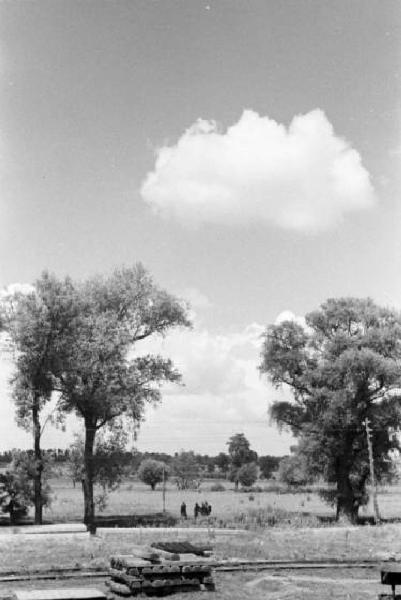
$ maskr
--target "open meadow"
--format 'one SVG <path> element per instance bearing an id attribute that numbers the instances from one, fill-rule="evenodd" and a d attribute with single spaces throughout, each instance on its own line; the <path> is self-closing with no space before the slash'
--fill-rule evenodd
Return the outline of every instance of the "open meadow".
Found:
<path id="1" fill-rule="evenodd" d="M 212 519 L 197 523 L 209 527 L 193 531 L 194 519 L 179 523 L 180 529 L 159 529 L 142 527 L 135 529 L 99 528 L 95 537 L 86 533 L 58 534 L 11 533 L 12 528 L 0 527 L 0 574 L 13 572 L 21 573 L 44 569 L 72 568 L 87 569 L 107 569 L 111 555 L 118 553 L 129 553 L 133 544 L 145 544 L 168 539 L 190 539 L 193 543 L 211 543 L 219 560 L 236 558 L 299 561 L 372 561 L 371 567 L 363 569 L 272 570 L 256 572 L 215 572 L 217 590 L 213 597 L 217 600 L 272 599 L 287 598 L 328 600 L 334 598 L 373 599 L 381 592 L 388 591 L 380 585 L 379 563 L 389 558 L 401 559 L 401 524 L 389 523 L 374 527 L 369 525 L 353 527 L 319 521 L 319 517 L 333 517 L 333 511 L 321 501 L 316 493 L 283 493 L 265 491 L 252 493 L 234 492 L 229 482 L 223 482 L 227 491 L 213 492 L 209 488 L 216 482 L 204 481 L 200 491 L 179 491 L 170 482 L 166 492 L 166 509 L 179 519 L 180 502 L 185 501 L 190 511 L 194 503 L 206 500 L 213 506 Z M 161 513 L 162 508 L 162 489 L 151 490 L 138 481 L 130 481 L 110 495 L 108 505 L 103 514 L 118 515 Z M 79 486 L 73 487 L 69 480 L 60 478 L 52 481 L 53 501 L 51 508 L 45 511 L 46 521 L 82 521 L 82 493 Z M 8 596 L 12 588 L 93 585 L 91 580 L 67 580 L 55 583 L 32 581 L 18 584 L 0 583 L 0 597 Z M 381 491 L 379 501 L 383 516 L 389 519 L 398 517 L 400 488 L 392 487 Z M 285 511 L 286 517 L 271 527 L 260 526 L 252 516 L 259 511 L 273 515 Z M 195 592 L 188 595 L 177 594 L 176 598 L 205 598 L 204 594 Z M 245 528 L 235 535 L 226 527 L 232 525 Z M 98 588 L 105 584 L 103 579 L 94 582 Z M 181 527 L 191 526 L 187 533 Z M 370 506 L 364 513 L 370 514 Z"/>
<path id="2" fill-rule="evenodd" d="M 212 507 L 212 517 L 209 521 L 216 527 L 237 526 L 254 528 L 260 525 L 285 525 L 288 521 L 291 526 L 318 526 L 333 520 L 335 513 L 334 508 L 323 502 L 317 492 L 291 493 L 285 490 L 280 491 L 276 485 L 273 491 L 269 491 L 269 482 L 260 482 L 259 488 L 265 490 L 260 492 L 235 492 L 232 483 L 227 481 L 219 482 L 225 487 L 225 491 L 210 491 L 217 481 L 208 480 L 203 482 L 199 490 L 179 490 L 171 481 L 166 484 L 165 505 L 166 511 L 176 518 L 180 518 L 180 505 L 184 501 L 187 507 L 188 520 L 193 524 L 193 508 L 196 502 L 200 503 L 206 500 Z M 146 515 L 163 512 L 163 502 L 161 485 L 154 491 L 140 481 L 132 480 L 124 483 L 115 491 L 110 493 L 106 507 L 101 513 L 97 508 L 97 513 L 103 515 Z M 83 512 L 83 495 L 79 484 L 74 488 L 71 481 L 65 477 L 51 480 L 53 495 L 51 506 L 45 510 L 44 516 L 47 521 L 57 522 L 81 521 Z M 394 520 L 401 519 L 401 486 L 389 486 L 379 491 L 378 500 L 382 518 L 386 520 Z M 371 517 L 373 513 L 371 502 L 360 510 L 361 517 Z"/>

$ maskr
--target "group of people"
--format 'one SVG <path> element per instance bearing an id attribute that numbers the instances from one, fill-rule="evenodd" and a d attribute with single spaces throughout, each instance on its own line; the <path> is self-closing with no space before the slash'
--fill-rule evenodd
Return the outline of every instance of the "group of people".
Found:
<path id="1" fill-rule="evenodd" d="M 205 500 L 200 506 L 196 501 L 194 508 L 194 515 L 195 521 L 199 515 L 204 516 L 210 516 L 212 510 L 212 506 Z M 187 519 L 187 512 L 186 503 L 183 501 L 180 508 L 181 518 Z"/>

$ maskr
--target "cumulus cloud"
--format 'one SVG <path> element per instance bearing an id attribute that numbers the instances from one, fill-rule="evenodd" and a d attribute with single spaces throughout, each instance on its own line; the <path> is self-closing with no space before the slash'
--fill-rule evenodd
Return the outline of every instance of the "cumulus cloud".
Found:
<path id="1" fill-rule="evenodd" d="M 193 309 L 207 309 L 212 307 L 212 303 L 206 295 L 196 288 L 191 287 L 189 288 L 185 288 L 182 293 L 182 297 L 185 298 Z"/>
<path id="2" fill-rule="evenodd" d="M 255 449 L 262 453 L 285 453 L 291 443 L 290 436 L 280 436 L 276 428 L 269 426 L 268 413 L 269 402 L 280 395 L 259 374 L 257 367 L 260 360 L 263 326 L 254 323 L 238 331 L 227 333 L 218 333 L 195 326 L 193 330 L 175 331 L 163 339 L 149 341 L 137 349 L 140 353 L 155 352 L 170 357 L 182 374 L 184 386 L 170 385 L 163 389 L 163 402 L 157 409 L 148 409 L 146 420 L 141 429 L 138 441 L 141 448 L 155 448 L 162 443 L 173 451 L 182 448 L 193 448 L 198 451 L 218 452 L 226 450 L 225 443 L 233 433 L 244 432 Z"/>
<path id="3" fill-rule="evenodd" d="M 337 136 L 323 111 L 316 109 L 304 115 L 295 116 L 288 128 L 274 120 L 250 110 L 245 110 L 237 123 L 228 128 L 226 132 L 221 132 L 214 121 L 199 120 L 183 134 L 175 145 L 162 147 L 158 150 L 154 170 L 148 174 L 141 187 L 141 195 L 156 213 L 191 226 L 204 223 L 214 223 L 237 226 L 255 223 L 274 224 L 286 229 L 309 232 L 318 232 L 329 228 L 340 221 L 346 213 L 365 209 L 373 205 L 375 197 L 369 174 L 362 164 L 360 154 L 345 140 Z"/>
<path id="4" fill-rule="evenodd" d="M 285 454 L 293 441 L 290 435 L 280 434 L 275 426 L 270 426 L 267 413 L 269 402 L 280 397 L 280 392 L 273 389 L 257 370 L 264 327 L 256 322 L 242 329 L 226 333 L 217 333 L 197 325 L 191 330 L 174 331 L 165 337 L 146 340 L 137 346 L 137 354 L 156 353 L 171 358 L 183 377 L 183 385 L 167 385 L 163 390 L 163 401 L 157 408 L 148 407 L 145 420 L 141 427 L 137 444 L 140 450 L 175 452 L 183 448 L 212 454 L 227 450 L 225 443 L 233 433 L 244 432 L 254 449 L 262 454 Z M 31 446 L 32 439 L 30 434 L 16 427 L 14 416 L 15 410 L 11 397 L 10 377 L 13 371 L 13 365 L 9 355 L 4 352 L 0 358 L 0 435 L 4 448 Z M 67 429 L 65 433 L 50 426 L 46 427 L 43 442 L 44 447 L 62 447 L 72 442 L 74 432 L 82 429 L 82 422 L 72 415 L 67 422 Z"/>
<path id="5" fill-rule="evenodd" d="M 240 331 L 228 334 L 216 334 L 208 330 L 197 327 L 191 330 L 179 330 L 172 332 L 164 338 L 152 338 L 137 346 L 136 350 L 137 354 L 155 353 L 170 357 L 176 366 L 182 374 L 184 386 L 178 389 L 176 385 L 170 385 L 165 388 L 165 395 L 190 395 L 209 394 L 216 396 L 230 394 L 241 394 L 244 390 L 248 390 L 248 377 L 250 365 L 257 374 L 256 368 L 261 341 L 262 326 L 252 325 Z"/>
<path id="6" fill-rule="evenodd" d="M 276 325 L 288 321 L 292 321 L 296 323 L 302 327 L 306 329 L 307 327 L 305 318 L 303 316 L 295 315 L 292 311 L 288 310 L 284 310 L 276 317 L 275 322 Z"/>

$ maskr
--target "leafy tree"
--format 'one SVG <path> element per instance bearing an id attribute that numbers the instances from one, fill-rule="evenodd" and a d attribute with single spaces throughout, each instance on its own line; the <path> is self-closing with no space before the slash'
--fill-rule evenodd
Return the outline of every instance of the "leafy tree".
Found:
<path id="1" fill-rule="evenodd" d="M 285 484 L 292 486 L 300 486 L 305 485 L 312 480 L 308 471 L 308 466 L 305 454 L 294 451 L 294 453 L 289 456 L 284 457 L 280 462 L 278 473 L 278 479 Z"/>
<path id="2" fill-rule="evenodd" d="M 150 486 L 153 491 L 157 484 L 168 478 L 168 469 L 166 464 L 160 461 L 155 460 L 151 459 L 145 459 L 140 465 L 138 472 L 138 476 L 141 481 Z"/>
<path id="3" fill-rule="evenodd" d="M 117 489 L 122 482 L 129 469 L 131 458 L 129 453 L 125 452 L 125 447 L 127 443 L 127 435 L 121 423 L 115 422 L 112 430 L 107 431 L 100 431 L 95 440 L 93 459 L 93 482 L 101 490 L 94 496 L 95 504 L 102 510 L 106 507 L 108 498 L 108 493 Z M 70 459 L 68 472 L 75 486 L 79 481 L 83 486 L 85 478 L 84 445 L 84 438 L 78 434 L 69 449 Z"/>
<path id="4" fill-rule="evenodd" d="M 224 474 L 227 474 L 230 464 L 230 458 L 226 453 L 220 452 L 215 459 L 215 463 L 220 471 Z"/>
<path id="5" fill-rule="evenodd" d="M 62 284 L 45 272 L 28 293 L 17 291 L 2 296 L 0 311 L 0 322 L 2 330 L 7 334 L 10 350 L 15 363 L 15 371 L 11 380 L 12 396 L 16 406 L 17 423 L 24 428 L 33 432 L 33 440 L 35 463 L 32 467 L 32 475 L 34 483 L 35 511 L 35 523 L 41 524 L 45 500 L 42 490 L 42 476 L 44 465 L 41 447 L 41 438 L 46 422 L 55 416 L 48 415 L 46 419 L 41 419 L 41 414 L 45 405 L 50 401 L 54 387 L 54 375 L 58 370 L 57 346 L 59 337 L 68 327 L 72 317 L 71 308 L 66 302 L 60 303 L 60 294 L 62 289 L 67 289 L 69 285 L 68 279 Z"/>
<path id="6" fill-rule="evenodd" d="M 19 483 L 14 473 L 10 471 L 0 473 L 0 508 L 3 513 L 9 513 L 11 523 L 14 524 L 22 517 L 27 516 L 30 499 L 25 496 L 25 490 L 20 488 Z"/>
<path id="7" fill-rule="evenodd" d="M 375 472 L 379 479 L 390 471 L 389 451 L 399 448 L 398 438 L 388 435 L 389 428 L 398 426 L 401 416 L 399 387 L 400 383 L 401 319 L 398 313 L 378 306 L 369 299 L 342 298 L 328 300 L 317 310 L 307 315 L 305 326 L 293 321 L 287 321 L 268 327 L 265 333 L 260 369 L 277 388 L 283 386 L 292 392 L 292 401 L 275 401 L 271 408 L 271 417 L 282 427 L 288 427 L 298 439 L 299 453 L 305 456 L 309 476 L 320 475 L 337 487 L 331 499 L 337 504 L 337 517 L 341 514 L 356 522 L 359 506 L 367 500 L 366 485 L 369 478 L 368 450 L 364 421 L 369 418 L 372 428 L 372 439 Z"/>
<path id="8" fill-rule="evenodd" d="M 258 460 L 258 464 L 262 477 L 266 479 L 270 479 L 274 473 L 278 470 L 280 463 L 283 457 L 271 456 L 270 454 L 265 456 L 259 456 Z"/>
<path id="9" fill-rule="evenodd" d="M 182 451 L 174 457 L 172 464 L 173 473 L 175 477 L 176 483 L 179 490 L 192 489 L 198 489 L 202 481 L 201 469 L 193 451 Z"/>
<path id="10" fill-rule="evenodd" d="M 0 506 L 2 511 L 10 513 L 10 519 L 12 523 L 16 522 L 22 517 L 27 515 L 29 507 L 35 503 L 35 489 L 34 484 L 36 472 L 36 464 L 35 457 L 23 451 L 14 451 L 12 455 L 12 461 L 9 469 L 4 473 L 0 474 Z M 42 505 L 47 507 L 50 503 L 50 487 L 46 481 L 51 473 L 51 464 L 49 459 L 43 459 L 43 468 Z"/>
<path id="11" fill-rule="evenodd" d="M 179 382 L 180 376 L 169 359 L 150 354 L 139 355 L 138 343 L 155 335 L 165 335 L 171 328 L 189 325 L 185 308 L 179 300 L 157 287 L 141 265 L 117 270 L 107 278 L 96 277 L 80 284 L 74 284 L 72 293 L 60 294 L 69 303 L 78 309 L 67 333 L 58 339 L 62 370 L 57 374 L 58 388 L 60 395 L 60 408 L 65 412 L 74 412 L 82 419 L 85 430 L 84 453 L 84 520 L 90 531 L 94 531 L 94 495 L 95 465 L 94 454 L 96 435 L 104 427 L 111 429 L 122 419 L 138 427 L 142 420 L 147 403 L 157 403 L 161 397 L 160 387 L 165 382 Z"/>
<path id="12" fill-rule="evenodd" d="M 239 485 L 238 472 L 241 467 L 246 464 L 257 460 L 257 454 L 250 447 L 249 441 L 248 441 L 243 433 L 238 433 L 232 436 L 231 436 L 227 443 L 228 447 L 228 452 L 230 459 L 231 470 L 230 471 L 230 480 L 235 482 L 235 488 L 237 491 Z"/>
<path id="13" fill-rule="evenodd" d="M 245 487 L 249 487 L 253 485 L 256 481 L 258 477 L 258 468 L 256 462 L 250 462 L 252 463 L 247 463 L 241 466 L 238 470 L 237 474 L 237 478 L 240 484 Z"/>

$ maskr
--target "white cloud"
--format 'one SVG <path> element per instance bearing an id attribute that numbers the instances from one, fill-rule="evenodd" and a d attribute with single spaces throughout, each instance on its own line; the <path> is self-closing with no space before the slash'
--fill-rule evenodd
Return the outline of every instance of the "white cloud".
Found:
<path id="1" fill-rule="evenodd" d="M 139 450 L 175 452 L 183 448 L 212 454 L 227 450 L 225 443 L 233 433 L 244 432 L 254 449 L 261 454 L 285 454 L 293 441 L 291 436 L 279 433 L 275 426 L 269 426 L 268 411 L 269 402 L 281 396 L 259 374 L 257 368 L 262 341 L 261 337 L 264 327 L 255 322 L 242 329 L 227 333 L 217 333 L 204 328 L 196 320 L 193 330 L 172 331 L 168 336 L 142 341 L 137 347 L 137 354 L 156 353 L 171 358 L 183 377 L 183 386 L 169 385 L 164 388 L 162 403 L 156 408 L 147 408 L 145 421 L 140 429 L 138 443 Z M 31 435 L 15 426 L 14 411 L 9 381 L 13 368 L 11 358 L 6 352 L 0 358 L 0 448 L 30 447 L 32 443 Z M 82 423 L 73 416 L 67 420 L 67 429 L 65 433 L 50 426 L 46 428 L 42 447 L 63 447 L 71 443 L 74 432 L 82 428 Z"/>
<path id="2" fill-rule="evenodd" d="M 288 128 L 251 110 L 244 111 L 239 121 L 222 133 L 213 121 L 199 120 L 184 133 L 175 145 L 162 147 L 158 151 L 154 170 L 148 174 L 141 188 L 142 198 L 159 214 L 191 226 L 203 223 L 215 223 L 238 226 L 255 223 L 274 224 L 287 229 L 310 232 L 325 230 L 341 220 L 346 213 L 367 208 L 375 204 L 374 192 L 367 170 L 363 167 L 359 153 L 346 141 L 335 134 L 332 126 L 323 112 L 317 109 L 303 115 L 295 116 Z"/>
<path id="3" fill-rule="evenodd" d="M 208 297 L 198 289 L 194 287 L 185 288 L 181 294 L 183 298 L 189 302 L 191 308 L 196 309 L 207 309 L 212 307 L 212 303 Z"/>
<path id="4" fill-rule="evenodd" d="M 307 328 L 306 321 L 304 317 L 303 316 L 295 315 L 292 311 L 288 310 L 284 310 L 276 317 L 275 324 L 277 325 L 284 322 L 288 321 L 292 321 L 296 323 L 305 329 Z"/>
<path id="5" fill-rule="evenodd" d="M 218 334 L 203 328 L 173 332 L 165 338 L 148 342 L 137 349 L 143 352 L 157 352 L 171 358 L 183 377 L 183 386 L 167 386 L 164 390 L 162 403 L 158 408 L 148 410 L 146 420 L 139 434 L 140 449 L 150 448 L 155 449 L 162 444 L 173 452 L 183 447 L 212 453 L 226 450 L 225 443 L 233 433 L 244 432 L 255 449 L 262 453 L 286 453 L 291 442 L 289 436 L 280 436 L 276 428 L 269 426 L 268 411 L 269 402 L 279 396 L 259 374 L 257 368 L 260 358 L 262 325 L 254 323 L 242 330 L 230 333 Z"/>

